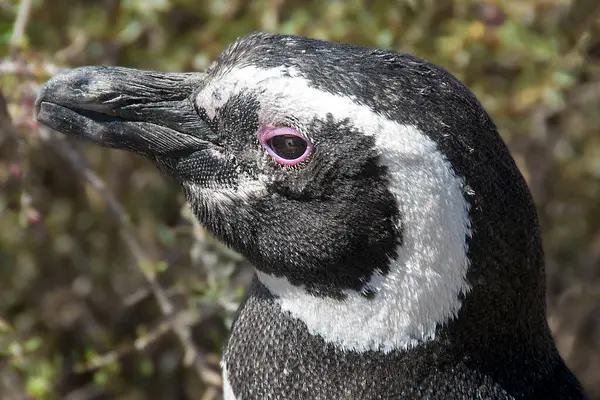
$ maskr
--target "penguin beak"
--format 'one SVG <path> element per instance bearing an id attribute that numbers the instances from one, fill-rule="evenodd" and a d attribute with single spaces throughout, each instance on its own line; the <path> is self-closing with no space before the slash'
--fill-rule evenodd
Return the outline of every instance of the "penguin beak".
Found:
<path id="1" fill-rule="evenodd" d="M 200 118 L 193 104 L 193 95 L 206 78 L 204 73 L 163 73 L 114 67 L 83 67 L 58 74 L 44 85 L 36 101 L 37 118 L 40 123 L 63 133 L 90 140 L 103 146 L 131 151 L 156 160 L 172 160 L 212 146 L 213 133 L 206 123 Z"/>

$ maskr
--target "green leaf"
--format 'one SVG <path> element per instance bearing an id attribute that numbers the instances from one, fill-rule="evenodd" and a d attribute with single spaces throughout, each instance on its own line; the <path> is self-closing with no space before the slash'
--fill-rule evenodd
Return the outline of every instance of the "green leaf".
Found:
<path id="1" fill-rule="evenodd" d="M 34 337 L 29 339 L 24 343 L 23 347 L 26 352 L 33 352 L 37 350 L 41 345 L 43 340 L 39 337 Z"/>

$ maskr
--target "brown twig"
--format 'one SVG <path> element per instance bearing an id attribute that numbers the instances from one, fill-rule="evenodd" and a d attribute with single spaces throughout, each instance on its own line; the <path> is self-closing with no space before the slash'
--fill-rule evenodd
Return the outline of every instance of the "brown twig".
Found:
<path id="1" fill-rule="evenodd" d="M 125 307 L 131 307 L 137 304 L 147 298 L 147 297 L 152 295 L 152 292 L 150 288 L 146 286 L 140 288 L 123 299 L 123 303 Z M 169 288 L 165 289 L 165 294 L 170 297 L 175 296 L 173 295 L 183 294 L 183 290 L 178 287 L 174 286 Z"/>
<path id="2" fill-rule="evenodd" d="M 9 114 L 6 100 L 0 90 L 0 122 L 0 187 L 5 194 L 9 209 L 19 209 L 22 204 L 22 189 L 23 173 L 21 163 L 21 150 L 23 139 L 13 125 Z"/>
<path id="3" fill-rule="evenodd" d="M 32 5 L 32 0 L 21 0 L 19 7 L 18 13 L 14 25 L 11 38 L 9 44 L 12 55 L 17 51 L 22 42 L 24 36 L 30 13 Z"/>
<path id="4" fill-rule="evenodd" d="M 170 331 L 173 326 L 177 325 L 189 327 L 194 325 L 204 319 L 213 315 L 217 311 L 217 307 L 213 307 L 202 312 L 198 312 L 195 310 L 187 310 L 181 311 L 169 317 L 147 333 L 139 336 L 131 343 L 102 355 L 98 355 L 94 357 L 89 361 L 75 366 L 75 370 L 80 373 L 92 371 L 106 366 L 116 361 L 130 352 L 143 350 L 157 341 Z M 212 381 L 206 382 L 218 387 L 221 383 L 221 379 L 217 374 L 217 377 L 211 376 Z"/>

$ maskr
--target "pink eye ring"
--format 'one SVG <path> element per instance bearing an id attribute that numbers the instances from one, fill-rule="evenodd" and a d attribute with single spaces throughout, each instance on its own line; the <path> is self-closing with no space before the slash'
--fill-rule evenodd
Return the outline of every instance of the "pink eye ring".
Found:
<path id="1" fill-rule="evenodd" d="M 259 133 L 258 138 L 268 154 L 272 156 L 276 162 L 282 165 L 291 166 L 299 164 L 308 158 L 312 150 L 312 145 L 308 139 L 292 128 L 284 127 L 268 127 L 263 129 Z"/>

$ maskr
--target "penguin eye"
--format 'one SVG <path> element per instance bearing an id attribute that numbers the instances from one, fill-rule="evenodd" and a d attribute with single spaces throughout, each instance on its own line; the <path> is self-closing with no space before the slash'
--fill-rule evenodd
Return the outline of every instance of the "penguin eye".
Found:
<path id="1" fill-rule="evenodd" d="M 277 163 L 284 165 L 297 165 L 306 159 L 311 152 L 312 146 L 310 142 L 298 132 L 293 129 L 285 127 L 279 128 L 267 128 L 259 133 L 259 140 L 264 147 L 268 154 L 272 156 Z"/>
<path id="2" fill-rule="evenodd" d="M 281 158 L 289 160 L 294 160 L 302 156 L 305 152 L 307 148 L 307 142 L 302 138 L 292 135 L 277 135 L 270 139 L 267 143 L 272 150 Z"/>

